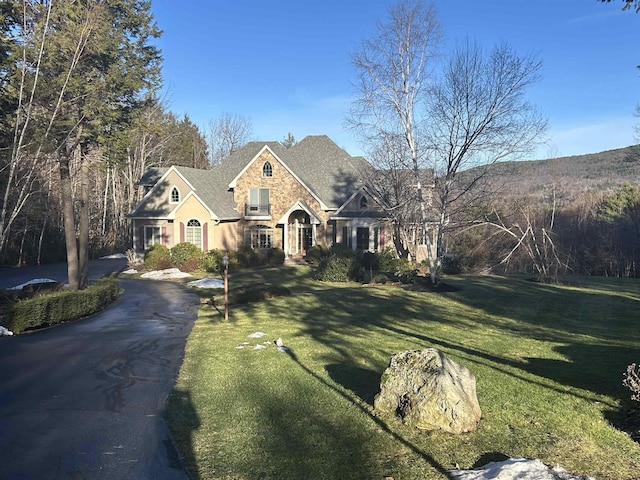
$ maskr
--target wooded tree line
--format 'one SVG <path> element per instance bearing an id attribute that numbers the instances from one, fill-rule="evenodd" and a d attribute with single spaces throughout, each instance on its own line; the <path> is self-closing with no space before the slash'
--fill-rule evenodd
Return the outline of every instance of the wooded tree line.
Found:
<path id="1" fill-rule="evenodd" d="M 8 0 L 0 5 L 0 264 L 41 263 L 68 259 L 70 266 L 70 285 L 74 288 L 86 285 L 87 258 L 125 250 L 130 244 L 130 226 L 126 216 L 143 194 L 137 182 L 148 167 L 174 164 L 198 168 L 207 168 L 248 140 L 251 130 L 251 120 L 227 114 L 209 126 L 213 132 L 208 140 L 188 117 L 177 118 L 158 95 L 161 85 L 161 53 L 152 43 L 161 33 L 153 20 L 148 0 L 84 0 L 73 2 L 62 1 Z M 227 129 L 244 127 L 240 133 L 229 134 Z"/>
<path id="2" fill-rule="evenodd" d="M 543 201 L 524 198 L 496 201 L 493 208 L 485 210 L 482 220 L 451 225 L 446 241 L 448 251 L 458 255 L 459 266 L 465 271 L 477 273 L 532 273 L 540 280 L 550 282 L 556 281 L 563 275 L 572 274 L 638 278 L 640 274 L 640 186 L 627 184 L 606 192 L 596 192 L 586 193 L 570 202 L 560 202 L 553 192 Z"/>

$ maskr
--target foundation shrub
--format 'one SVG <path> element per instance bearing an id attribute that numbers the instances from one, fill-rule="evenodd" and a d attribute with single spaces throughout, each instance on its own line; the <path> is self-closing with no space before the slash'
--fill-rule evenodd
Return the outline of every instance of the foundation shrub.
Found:
<path id="1" fill-rule="evenodd" d="M 308 249 L 305 257 L 308 264 L 313 265 L 319 265 L 323 258 L 329 257 L 329 250 L 326 246 L 320 245 L 314 245 Z"/>
<path id="2" fill-rule="evenodd" d="M 194 244 L 187 242 L 176 244 L 170 251 L 172 263 L 183 271 L 190 272 L 194 271 L 198 269 L 203 258 L 203 252 Z"/>
<path id="3" fill-rule="evenodd" d="M 145 254 L 144 259 L 144 268 L 151 270 L 159 270 L 173 267 L 173 262 L 171 256 L 171 251 L 165 246 L 157 244 L 151 247 Z"/>
<path id="4" fill-rule="evenodd" d="M 355 255 L 348 257 L 335 255 L 331 255 L 321 261 L 316 274 L 316 279 L 323 281 L 339 282 L 360 281 L 364 276 L 364 271 Z"/>
<path id="5" fill-rule="evenodd" d="M 266 263 L 270 266 L 274 266 L 283 265 L 285 258 L 285 254 L 283 250 L 279 248 L 272 248 L 267 251 L 266 258 Z"/>

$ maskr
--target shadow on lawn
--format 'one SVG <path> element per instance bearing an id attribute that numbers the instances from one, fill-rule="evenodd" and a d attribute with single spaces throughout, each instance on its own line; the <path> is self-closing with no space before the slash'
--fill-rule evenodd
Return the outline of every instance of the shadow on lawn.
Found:
<path id="1" fill-rule="evenodd" d="M 373 407 L 374 401 L 374 396 L 378 393 L 381 374 L 372 370 L 366 369 L 345 364 L 331 364 L 324 367 L 332 380 L 353 392 L 365 402 Z"/>
<path id="2" fill-rule="evenodd" d="M 371 411 L 356 402 L 349 396 L 324 379 L 300 361 L 292 349 L 288 349 L 286 352 L 293 361 L 309 375 L 325 386 L 337 393 L 351 403 L 356 406 L 364 413 L 380 428 L 389 435 L 419 456 L 428 463 L 441 474 L 446 475 L 446 469 L 432 457 L 418 448 L 418 447 L 389 428 L 386 423 L 376 416 L 372 415 Z M 327 370 L 331 375 L 331 371 L 339 378 L 348 385 L 348 389 L 353 391 L 368 403 L 373 404 L 373 398 L 371 389 L 372 381 L 375 381 L 374 386 L 379 382 L 379 377 L 377 373 L 364 369 L 342 365 L 327 366 Z M 358 379 L 355 385 L 352 378 L 348 377 L 355 372 Z M 338 383 L 343 384 L 339 380 Z"/>
<path id="3" fill-rule="evenodd" d="M 199 480 L 200 476 L 197 468 L 197 464 L 193 442 L 193 436 L 200 426 L 200 420 L 192 401 L 190 392 L 176 389 L 175 388 L 169 397 L 165 415 L 167 416 L 168 423 L 175 428 L 171 432 L 174 440 L 178 446 L 178 450 L 182 456 L 182 465 L 188 472 L 190 480 Z"/>

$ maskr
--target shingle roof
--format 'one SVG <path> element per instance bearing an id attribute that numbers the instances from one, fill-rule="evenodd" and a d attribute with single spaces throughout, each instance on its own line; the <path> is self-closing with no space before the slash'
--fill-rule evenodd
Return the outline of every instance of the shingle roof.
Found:
<path id="1" fill-rule="evenodd" d="M 326 135 L 306 137 L 294 146 L 285 149 L 279 142 L 250 142 L 239 149 L 218 165 L 209 170 L 204 170 L 178 166 L 174 167 L 194 189 L 194 193 L 213 211 L 220 220 L 233 220 L 241 218 L 233 198 L 233 194 L 229 189 L 229 185 L 257 154 L 267 145 L 312 192 L 330 209 L 338 209 L 362 184 L 362 170 L 371 167 L 363 157 L 352 157 L 346 151 L 339 147 Z M 156 168 L 147 171 L 140 181 L 147 185 L 152 185 L 168 170 Z"/>
<path id="2" fill-rule="evenodd" d="M 285 160 L 290 167 L 313 192 L 330 208 L 337 208 L 343 204 L 355 190 L 362 186 L 363 170 L 370 166 L 363 157 L 353 157 L 337 145 L 327 135 L 319 135 L 306 137 L 287 151 L 288 158 Z"/>

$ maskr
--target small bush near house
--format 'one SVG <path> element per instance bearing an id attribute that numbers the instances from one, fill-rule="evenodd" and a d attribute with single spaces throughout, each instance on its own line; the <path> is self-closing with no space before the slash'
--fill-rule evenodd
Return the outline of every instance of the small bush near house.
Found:
<path id="1" fill-rule="evenodd" d="M 226 252 L 228 256 L 228 269 L 235 270 L 240 267 L 240 261 L 237 252 L 218 249 L 214 249 L 206 253 L 203 267 L 206 271 L 211 272 L 224 273 L 224 262 L 223 258 Z"/>
<path id="2" fill-rule="evenodd" d="M 183 271 L 192 272 L 198 269 L 203 257 L 203 252 L 196 245 L 186 242 L 175 245 L 170 251 L 173 264 Z"/>
<path id="3" fill-rule="evenodd" d="M 144 259 L 144 268 L 151 270 L 159 270 L 173 267 L 170 250 L 165 246 L 157 244 L 151 247 L 145 254 Z"/>
<path id="4" fill-rule="evenodd" d="M 347 258 L 354 258 L 356 255 L 356 251 L 349 247 L 345 245 L 337 243 L 334 243 L 329 250 L 329 255 L 338 257 Z"/>
<path id="5" fill-rule="evenodd" d="M 19 301 L 10 307 L 7 315 L 9 320 L 7 327 L 15 333 L 19 333 L 29 330 L 54 325 L 73 320 L 96 313 L 114 301 L 121 291 L 117 279 L 101 279 L 84 290 L 76 291 L 65 291 L 42 295 Z"/>
<path id="6" fill-rule="evenodd" d="M 414 265 L 408 260 L 397 257 L 395 252 L 392 248 L 388 248 L 378 254 L 378 268 L 379 272 L 384 273 L 396 280 L 397 280 L 403 283 L 413 283 L 417 275 Z"/>
<path id="7" fill-rule="evenodd" d="M 285 258 L 285 254 L 283 250 L 279 248 L 272 248 L 267 251 L 266 260 L 268 266 L 274 266 L 283 265 Z"/>
<path id="8" fill-rule="evenodd" d="M 250 246 L 246 245 L 242 245 L 238 250 L 237 254 L 238 262 L 241 267 L 245 267 L 249 268 L 264 265 L 264 260 L 257 251 Z"/>
<path id="9" fill-rule="evenodd" d="M 322 259 L 329 256 L 329 250 L 326 246 L 320 245 L 314 245 L 307 250 L 306 255 L 306 260 L 308 264 L 313 265 L 319 265 Z"/>
<path id="10" fill-rule="evenodd" d="M 341 282 L 354 281 L 360 281 L 364 276 L 363 270 L 354 254 L 351 258 L 334 255 L 332 255 L 327 258 L 323 259 L 320 264 L 316 273 L 316 279 L 323 281 Z"/>

